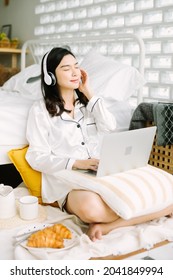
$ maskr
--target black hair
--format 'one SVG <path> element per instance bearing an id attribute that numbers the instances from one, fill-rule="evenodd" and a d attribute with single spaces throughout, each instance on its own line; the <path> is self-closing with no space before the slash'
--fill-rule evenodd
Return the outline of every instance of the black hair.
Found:
<path id="1" fill-rule="evenodd" d="M 46 107 L 49 113 L 52 117 L 56 116 L 60 116 L 64 111 L 69 113 L 70 111 L 65 109 L 64 106 L 64 101 L 61 94 L 60 89 L 57 82 L 53 85 L 47 85 L 44 80 L 44 66 L 43 66 L 46 53 L 43 57 L 41 67 L 41 86 L 42 92 Z M 56 47 L 51 50 L 48 55 L 47 58 L 46 68 L 48 73 L 50 72 L 51 73 L 56 77 L 55 71 L 57 67 L 60 63 L 64 56 L 71 54 L 74 58 L 76 56 L 70 51 L 71 50 L 66 48 Z M 85 106 L 87 106 L 88 102 L 88 100 L 86 96 L 81 92 L 77 89 L 76 88 L 76 93 L 78 97 L 76 101 L 84 105 Z"/>

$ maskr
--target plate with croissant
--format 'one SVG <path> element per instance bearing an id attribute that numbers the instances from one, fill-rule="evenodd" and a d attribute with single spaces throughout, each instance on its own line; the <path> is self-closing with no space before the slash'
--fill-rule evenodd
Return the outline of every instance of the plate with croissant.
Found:
<path id="1" fill-rule="evenodd" d="M 44 224 L 36 226 L 29 227 L 22 232 L 19 233 L 16 237 L 17 239 L 22 236 L 22 235 L 26 237 L 24 241 L 19 244 L 27 249 L 46 249 L 47 251 L 51 251 L 56 249 L 61 250 L 67 249 L 75 245 L 76 242 L 78 237 L 76 233 L 75 232 L 64 225 L 59 223 L 55 224 Z"/>

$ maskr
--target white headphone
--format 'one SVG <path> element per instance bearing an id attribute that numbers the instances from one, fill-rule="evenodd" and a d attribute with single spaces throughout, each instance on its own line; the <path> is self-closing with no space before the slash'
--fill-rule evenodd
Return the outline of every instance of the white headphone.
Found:
<path id="1" fill-rule="evenodd" d="M 45 56 L 43 61 L 43 65 L 44 81 L 45 83 L 50 86 L 54 86 L 56 83 L 56 78 L 54 74 L 50 72 L 47 71 L 47 58 L 50 52 L 49 50 Z"/>

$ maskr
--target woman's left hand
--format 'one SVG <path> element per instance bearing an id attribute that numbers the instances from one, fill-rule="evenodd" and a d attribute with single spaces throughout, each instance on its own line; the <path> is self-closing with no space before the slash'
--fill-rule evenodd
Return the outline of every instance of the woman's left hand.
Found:
<path id="1" fill-rule="evenodd" d="M 82 69 L 80 69 L 81 73 L 81 81 L 78 89 L 86 96 L 88 100 L 90 100 L 94 94 L 93 93 L 92 89 L 90 88 L 88 75 L 87 72 Z"/>

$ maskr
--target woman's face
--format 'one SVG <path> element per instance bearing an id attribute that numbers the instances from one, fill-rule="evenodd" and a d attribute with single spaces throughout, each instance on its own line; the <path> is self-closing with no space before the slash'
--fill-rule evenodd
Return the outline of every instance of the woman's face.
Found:
<path id="1" fill-rule="evenodd" d="M 81 72 L 77 61 L 71 54 L 67 54 L 69 55 L 64 56 L 60 63 L 57 67 L 55 71 L 57 82 L 60 88 L 65 90 L 70 89 L 77 89 L 79 86 L 81 76 Z"/>

